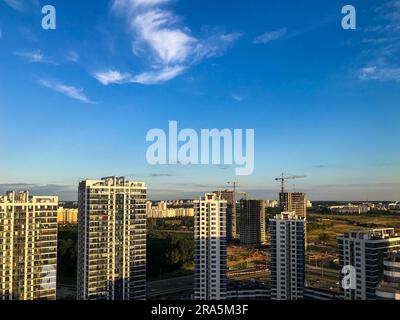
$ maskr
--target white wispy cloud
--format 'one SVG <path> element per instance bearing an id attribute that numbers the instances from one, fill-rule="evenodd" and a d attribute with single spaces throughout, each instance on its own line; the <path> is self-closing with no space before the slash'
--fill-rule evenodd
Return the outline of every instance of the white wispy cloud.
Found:
<path id="1" fill-rule="evenodd" d="M 151 85 L 149 84 L 155 84 L 173 79 L 174 78 L 180 74 L 185 70 L 185 66 L 181 66 L 177 65 L 179 66 L 167 67 L 157 71 L 152 71 L 144 72 L 133 77 L 130 82 L 135 83 Z"/>
<path id="2" fill-rule="evenodd" d="M 374 9 L 376 25 L 362 28 L 361 31 L 368 36 L 360 41 L 364 44 L 372 46 L 368 49 L 365 60 L 359 69 L 357 74 L 359 79 L 364 81 L 368 80 L 383 81 L 400 81 L 400 66 L 398 58 L 400 54 L 400 0 L 392 0 L 384 3 Z"/>
<path id="3" fill-rule="evenodd" d="M 124 10 L 128 9 L 131 10 L 138 7 L 152 7 L 158 5 L 159 5 L 170 2 L 170 0 L 114 0 L 113 5 L 114 6 L 112 6 L 114 10 Z"/>
<path id="4" fill-rule="evenodd" d="M 201 59 L 216 57 L 224 54 L 242 35 L 241 33 L 231 33 L 227 34 L 222 34 L 212 35 L 208 37 L 201 41 L 199 41 L 194 51 L 195 60 L 203 60 Z"/>
<path id="5" fill-rule="evenodd" d="M 196 38 L 188 28 L 182 25 L 181 20 L 175 13 L 160 6 L 168 4 L 172 0 L 113 0 L 112 12 L 125 18 L 131 38 L 133 54 L 143 59 L 148 68 L 138 73 L 114 70 L 110 68 L 102 71 L 95 72 L 94 77 L 104 85 L 127 83 L 155 84 L 171 80 L 179 75 L 196 63 L 204 59 L 214 57 L 224 53 L 241 35 L 237 33 L 225 34 L 214 34 L 203 39 Z"/>
<path id="6" fill-rule="evenodd" d="M 123 73 L 119 71 L 115 70 L 109 70 L 98 72 L 93 75 L 98 81 L 104 85 L 114 84 L 133 83 L 144 84 L 146 85 L 155 84 L 173 79 L 184 71 L 184 66 L 176 66 L 174 67 L 166 67 L 160 70 L 154 71 L 147 71 L 136 75 L 132 75 L 128 73 Z"/>
<path id="7" fill-rule="evenodd" d="M 45 57 L 44 56 L 40 51 L 35 51 L 37 52 L 16 52 L 15 54 L 18 56 L 25 58 L 31 62 L 43 62 L 45 61 Z"/>
<path id="8" fill-rule="evenodd" d="M 40 51 L 22 51 L 18 52 L 15 52 L 15 56 L 16 55 L 25 59 L 30 62 L 35 63 L 41 63 L 56 64 L 56 63 L 50 60 Z"/>
<path id="9" fill-rule="evenodd" d="M 367 67 L 361 68 L 359 72 L 359 78 L 362 80 L 370 80 L 391 81 L 400 81 L 400 67 L 389 67 L 385 66 L 381 67 L 375 66 L 369 66 Z"/>
<path id="10" fill-rule="evenodd" d="M 122 73 L 116 70 L 107 70 L 105 71 L 97 72 L 92 75 L 98 80 L 98 81 L 104 85 L 113 84 L 117 84 L 129 82 L 129 80 L 132 76 L 130 74 L 126 73 Z"/>
<path id="11" fill-rule="evenodd" d="M 286 28 L 282 28 L 280 29 L 266 32 L 260 35 L 254 39 L 253 43 L 256 44 L 266 44 L 275 40 L 277 40 L 281 38 L 287 34 L 287 30 Z"/>
<path id="12" fill-rule="evenodd" d="M 65 57 L 68 61 L 76 63 L 79 62 L 80 56 L 79 58 L 79 54 L 75 51 L 72 50 L 68 52 Z"/>
<path id="13" fill-rule="evenodd" d="M 24 9 L 24 5 L 22 1 L 20 0 L 4 0 L 5 3 L 9 6 L 15 10 L 19 11 L 23 11 Z"/>
<path id="14" fill-rule="evenodd" d="M 52 81 L 44 80 L 43 79 L 39 81 L 39 84 L 54 91 L 61 93 L 69 97 L 77 100 L 83 103 L 90 104 L 94 104 L 94 102 L 89 99 L 84 92 L 85 91 L 81 88 L 77 88 L 73 86 L 69 86 L 64 84 Z"/>
<path id="15" fill-rule="evenodd" d="M 241 102 L 243 99 L 243 97 L 236 94 L 233 94 L 231 95 L 232 99 L 233 99 L 239 102 Z"/>
<path id="16" fill-rule="evenodd" d="M 164 10 L 156 9 L 152 9 L 136 16 L 133 21 L 132 27 L 133 27 L 143 41 L 136 45 L 146 44 L 153 50 L 157 58 L 164 64 L 177 63 L 183 63 L 191 53 L 197 41 L 184 30 L 174 26 L 178 19 L 172 14 L 174 13 Z"/>

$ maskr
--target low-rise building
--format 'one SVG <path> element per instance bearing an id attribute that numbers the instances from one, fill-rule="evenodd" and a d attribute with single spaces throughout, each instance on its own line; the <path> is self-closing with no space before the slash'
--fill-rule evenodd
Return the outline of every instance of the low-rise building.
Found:
<path id="1" fill-rule="evenodd" d="M 153 203 L 149 200 L 146 205 L 147 213 L 147 217 L 156 219 L 175 218 L 190 217 L 194 217 L 194 208 L 192 207 L 174 207 L 172 208 L 168 207 L 167 202 L 162 201 L 153 206 Z"/>
<path id="2" fill-rule="evenodd" d="M 370 207 L 369 206 L 364 204 L 362 205 L 354 205 L 350 203 L 346 205 L 334 206 L 330 206 L 329 208 L 332 213 L 339 214 L 362 214 L 366 213 L 370 211 Z"/>

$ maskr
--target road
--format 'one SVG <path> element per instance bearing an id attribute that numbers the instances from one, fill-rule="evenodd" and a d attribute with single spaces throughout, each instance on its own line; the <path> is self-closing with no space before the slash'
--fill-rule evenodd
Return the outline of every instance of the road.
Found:
<path id="1" fill-rule="evenodd" d="M 149 282 L 147 284 L 147 299 L 158 299 L 162 298 L 171 299 L 189 298 L 191 292 L 193 288 L 193 275 L 185 276 Z M 241 272 L 250 272 L 244 274 L 236 274 L 232 273 L 228 275 L 229 279 L 242 281 L 247 280 L 267 280 L 270 278 L 270 274 L 267 270 L 260 272 L 251 272 L 255 269 L 250 269 L 246 270 L 241 270 Z M 64 299 L 75 299 L 75 290 L 74 286 L 58 285 L 58 295 Z M 324 269 L 324 276 L 325 280 L 338 279 L 338 271 L 330 269 Z M 316 268 L 315 266 L 307 265 L 307 274 L 312 274 L 310 275 L 321 277 L 321 268 Z"/>
<path id="2" fill-rule="evenodd" d="M 148 282 L 147 285 L 147 298 L 152 299 L 152 298 L 165 297 L 181 293 L 185 296 L 186 291 L 191 291 L 193 287 L 193 275 L 189 275 L 191 276 L 186 276 L 168 279 L 156 281 Z"/>
<path id="3" fill-rule="evenodd" d="M 337 279 L 338 282 L 339 276 L 339 271 L 334 269 L 326 268 L 316 267 L 312 265 L 307 264 L 306 267 L 306 274 L 313 274 L 322 276 L 322 274 L 327 278 Z"/>
<path id="4" fill-rule="evenodd" d="M 147 298 L 152 299 L 164 297 L 170 299 L 171 295 L 184 297 L 189 295 L 193 288 L 193 277 L 191 274 L 190 276 L 186 276 L 168 279 L 156 281 L 148 282 L 147 287 Z M 242 275 L 229 275 L 228 278 L 235 280 L 240 280 L 263 279 L 269 278 L 269 271 L 259 272 L 249 273 Z"/>

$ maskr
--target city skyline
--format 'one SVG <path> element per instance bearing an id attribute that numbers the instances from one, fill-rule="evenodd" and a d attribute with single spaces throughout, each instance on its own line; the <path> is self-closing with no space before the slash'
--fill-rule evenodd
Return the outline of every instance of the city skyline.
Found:
<path id="1" fill-rule="evenodd" d="M 201 6 L 182 0 L 147 1 L 135 0 L 130 2 L 105 0 L 93 2 L 57 2 L 57 30 L 42 30 L 41 25 L 43 1 L 1 1 L 0 5 L 0 57 L 1 73 L 0 110 L 5 120 L 0 127 L 3 143 L 0 165 L 7 170 L 0 171 L 0 194 L 10 190 L 30 190 L 32 195 L 54 195 L 65 201 L 77 199 L 79 181 L 94 177 L 116 175 L 147 182 L 149 199 L 195 198 L 211 190 L 226 189 L 224 182 L 233 178 L 235 166 L 149 166 L 146 161 L 146 133 L 153 128 L 167 129 L 169 121 L 177 120 L 180 128 L 255 129 L 255 170 L 253 176 L 239 177 L 241 188 L 257 198 L 278 199 L 279 185 L 273 180 L 282 172 L 307 175 L 307 179 L 296 182 L 296 189 L 306 193 L 311 200 L 376 201 L 396 201 L 400 194 L 400 149 L 396 148 L 400 135 L 397 123 L 399 116 L 399 65 L 400 2 L 391 0 L 368 6 L 362 1 L 353 1 L 357 14 L 357 30 L 341 29 L 342 4 L 329 1 L 295 3 L 286 1 L 256 1 L 251 7 L 243 1 L 203 1 Z M 295 191 L 291 182 L 287 191 Z M 160 32 L 166 37 L 159 42 Z"/>
<path id="2" fill-rule="evenodd" d="M 205 194 L 197 200 L 172 202 L 172 208 L 192 208 L 192 215 L 150 217 L 152 202 L 147 201 L 147 188 L 144 182 L 114 176 L 82 181 L 79 185 L 79 199 L 77 205 L 60 203 L 57 197 L 49 196 L 35 197 L 26 192 L 9 192 L 0 198 L 0 242 L 2 246 L 3 291 L 2 300 L 72 299 L 83 300 L 145 300 L 163 296 L 174 299 L 169 295 L 192 300 L 233 300 L 240 299 L 289 300 L 373 300 L 377 299 L 396 300 L 399 296 L 399 283 L 396 271 L 400 243 L 398 215 L 400 203 L 387 205 L 371 205 L 367 211 L 334 213 L 338 206 L 310 206 L 304 193 L 281 193 L 279 203 L 262 200 L 248 200 L 248 193 L 240 202 L 240 236 L 231 243 L 227 241 L 229 215 L 238 218 L 226 209 L 233 195 L 217 191 Z M 77 221 L 58 220 L 61 206 L 78 207 Z M 168 202 L 157 203 L 158 210 L 168 210 Z M 164 261 L 168 261 L 170 273 L 166 273 Z M 174 267 L 181 274 L 172 277 Z M 155 257 L 160 257 L 159 263 L 153 265 Z M 269 233 L 264 226 L 269 224 Z M 167 285 L 170 281 L 177 285 Z"/>

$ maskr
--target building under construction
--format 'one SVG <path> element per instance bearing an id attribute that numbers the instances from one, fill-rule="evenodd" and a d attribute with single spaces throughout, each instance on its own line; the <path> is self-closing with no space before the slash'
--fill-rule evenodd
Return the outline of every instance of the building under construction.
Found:
<path id="1" fill-rule="evenodd" d="M 283 173 L 282 176 L 275 179 L 277 181 L 281 181 L 281 191 L 279 197 L 279 204 L 281 212 L 290 212 L 294 211 L 297 216 L 301 217 L 306 218 L 307 203 L 306 194 L 298 192 L 286 192 L 285 185 L 285 181 L 291 179 L 297 179 L 306 178 L 306 176 L 286 176 L 285 177 Z"/>
<path id="2" fill-rule="evenodd" d="M 280 211 L 283 212 L 290 212 L 294 211 L 295 212 L 297 216 L 306 218 L 307 204 L 306 194 L 305 193 L 295 192 L 281 192 L 279 196 L 279 201 Z"/>
<path id="3" fill-rule="evenodd" d="M 221 200 L 226 200 L 227 202 L 226 216 L 227 226 L 226 234 L 228 243 L 229 242 L 238 238 L 237 231 L 237 217 L 236 198 L 235 191 L 233 190 L 225 190 L 221 191 L 215 191 L 212 193 L 219 194 L 221 198 Z"/>
<path id="4" fill-rule="evenodd" d="M 240 202 L 240 243 L 246 245 L 263 245 L 266 241 L 266 231 L 265 227 L 266 223 L 265 218 L 265 212 L 266 208 L 264 200 L 252 200 L 242 199 Z"/>

